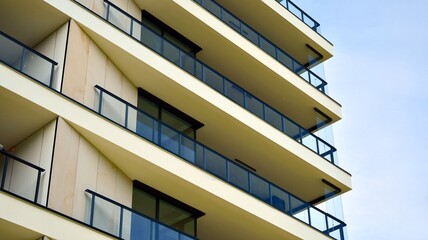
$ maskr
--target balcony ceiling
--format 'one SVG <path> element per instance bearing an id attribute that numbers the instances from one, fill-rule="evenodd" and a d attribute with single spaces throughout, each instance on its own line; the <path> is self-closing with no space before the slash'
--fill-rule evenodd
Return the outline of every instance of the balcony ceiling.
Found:
<path id="1" fill-rule="evenodd" d="M 33 47 L 37 44 L 52 32 L 70 19 L 65 15 L 55 10 L 43 1 L 37 0 L 26 1 L 20 0 L 0 0 L 0 30 L 24 43 L 29 46 Z"/>
<path id="2" fill-rule="evenodd" d="M 10 222 L 3 219 L 0 219 L 0 235 L 2 239 L 24 240 L 27 240 L 32 239 L 30 240 L 40 239 L 43 235 L 23 227 Z"/>
<path id="3" fill-rule="evenodd" d="M 56 118 L 56 115 L 35 104 L 32 103 L 0 86 L 0 108 L 2 112 L 0 120 L 0 144 L 2 144 L 5 149 L 9 149 L 44 126 L 51 121 Z M 16 239 L 14 238 L 5 238 L 8 239 Z M 4 65 L 0 65 L 0 67 L 4 67 Z"/>

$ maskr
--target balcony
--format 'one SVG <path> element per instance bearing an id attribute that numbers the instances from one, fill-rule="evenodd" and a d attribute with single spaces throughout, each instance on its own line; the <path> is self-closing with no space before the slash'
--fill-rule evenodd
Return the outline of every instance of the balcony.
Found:
<path id="1" fill-rule="evenodd" d="M 290 0 L 276 0 L 276 1 L 293 14 L 303 22 L 309 27 L 316 32 L 321 35 L 320 28 L 320 24 L 314 19 L 305 12 Z"/>
<path id="2" fill-rule="evenodd" d="M 251 171 L 211 149 L 154 118 L 99 86 L 96 86 L 99 96 L 99 100 L 95 110 L 102 116 L 160 147 L 174 154 L 195 166 L 213 175 L 234 186 L 286 214 L 324 233 L 337 239 L 343 239 L 343 228 L 346 224 L 334 217 L 314 207 L 280 187 L 257 175 Z"/>
<path id="3" fill-rule="evenodd" d="M 219 4 L 211 0 L 193 0 L 207 10 L 244 37 L 250 41 L 290 70 L 295 73 L 301 78 L 326 95 L 326 88 L 327 82 L 306 67 L 288 54 L 282 50 L 247 24 L 234 15 Z M 294 4 L 290 2 L 290 6 L 295 6 Z"/>
<path id="4" fill-rule="evenodd" d="M 7 152 L 0 145 L 0 159 L 1 179 L 0 190 L 25 199 L 34 203 L 40 204 L 39 195 L 40 186 L 41 180 L 41 175 L 45 170 L 42 168 L 15 156 Z"/>
<path id="5" fill-rule="evenodd" d="M 12 68 L 41 83 L 49 87 L 53 87 L 53 79 L 54 69 L 57 64 L 56 62 L 18 41 L 6 34 L 0 31 L 0 49 L 2 53 L 0 56 L 0 62 L 7 65 Z"/>
<path id="6" fill-rule="evenodd" d="M 319 155 L 332 164 L 336 163 L 334 156 L 336 149 L 325 141 L 299 125 L 292 120 L 260 100 L 213 69 L 196 59 L 183 52 L 177 47 L 146 27 L 139 21 L 131 16 L 121 9 L 106 0 L 106 7 L 105 16 L 100 16 L 106 21 L 137 41 L 155 52 L 174 64 L 203 82 L 224 96 L 247 110 L 304 146 Z"/>
<path id="7" fill-rule="evenodd" d="M 157 221 L 141 214 L 125 206 L 106 197 L 87 189 L 86 192 L 90 197 L 89 214 L 88 224 L 93 227 L 100 230 L 111 234 L 121 239 L 152 239 L 185 240 L 197 239 L 180 232 Z"/>

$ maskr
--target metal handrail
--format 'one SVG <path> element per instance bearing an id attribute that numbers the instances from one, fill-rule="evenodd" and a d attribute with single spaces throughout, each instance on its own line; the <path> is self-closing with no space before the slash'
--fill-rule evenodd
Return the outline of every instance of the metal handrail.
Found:
<path id="1" fill-rule="evenodd" d="M 299 62 L 294 58 L 274 44 L 239 18 L 215 1 L 212 0 L 193 0 L 197 3 L 202 7 L 215 16 L 258 47 L 264 51 L 284 66 L 289 69 L 298 76 L 302 79 L 307 82 L 318 90 L 327 95 L 325 87 L 328 85 L 326 81 Z M 263 45 L 267 45 L 270 47 L 274 48 L 274 52 L 269 52 L 270 49 L 266 49 Z M 219 9 L 211 9 L 212 5 L 206 5 L 207 1 L 211 4 L 213 4 Z M 215 14 L 217 13 L 213 11 L 220 9 L 220 14 Z M 238 24 L 232 22 L 230 18 L 239 22 Z M 255 39 L 250 32 L 251 32 L 257 36 Z"/>
<path id="2" fill-rule="evenodd" d="M 264 178 L 252 172 L 238 164 L 212 149 L 155 118 L 140 109 L 101 87 L 97 85 L 95 87 L 99 92 L 99 98 L 96 111 L 109 120 L 121 126 L 194 165 L 253 196 L 262 201 L 270 205 L 286 214 L 299 220 L 326 234 L 336 231 L 343 232 L 343 228 L 347 225 L 337 218 L 328 213 L 326 213 Z M 115 115 L 113 117 L 104 111 L 104 105 L 113 106 L 112 102 L 105 99 L 105 95 L 123 104 L 125 108 L 122 108 L 124 116 Z M 312 222 L 311 214 L 317 214 L 317 216 L 322 216 L 325 220 L 321 225 L 326 227 L 317 227 L 319 222 Z M 264 184 L 266 193 L 261 194 L 257 189 Z M 234 177 L 245 179 L 243 183 L 234 179 Z M 139 130 L 137 122 L 140 124 L 140 128 L 146 130 Z M 119 116 L 120 120 L 113 120 Z M 329 226 L 329 223 L 336 223 Z"/>
<path id="3" fill-rule="evenodd" d="M 124 238 L 123 228 L 124 210 L 128 211 L 135 215 L 137 215 L 142 218 L 146 219 L 152 223 L 159 225 L 172 231 L 177 233 L 181 236 L 180 240 L 189 240 L 193 239 L 196 240 L 196 238 L 185 233 L 179 231 L 169 226 L 164 224 L 157 220 L 145 215 L 138 212 L 120 203 L 93 191 L 88 189 L 84 191 L 92 195 L 91 204 L 91 209 L 90 214 L 89 225 L 95 228 L 99 228 L 100 227 L 94 226 L 95 208 L 96 203 L 95 198 L 96 197 L 108 202 L 120 208 L 119 225 L 119 234 L 111 233 L 122 239 Z M 99 230 L 105 231 L 105 229 L 101 229 Z"/>
<path id="4" fill-rule="evenodd" d="M 139 21 L 118 7 L 107 0 L 103 0 L 107 4 L 106 17 L 100 16 L 105 20 L 123 32 L 143 45 L 151 49 L 174 64 L 192 75 L 223 95 L 274 127 L 331 163 L 336 165 L 334 153 L 338 150 L 326 141 L 315 135 L 272 107 L 262 101 L 230 80 L 199 60 L 185 53 L 173 44 L 154 32 Z M 130 19 L 129 27 L 129 32 L 109 21 L 112 12 L 111 7 Z M 134 36 L 133 30 L 136 25 L 147 34 L 144 39 L 140 39 L 142 35 Z M 172 51 L 176 51 L 178 59 L 174 59 L 170 55 Z M 96 15 L 96 13 L 79 3 L 78 0 L 73 0 Z M 166 45 L 169 49 L 169 52 L 165 52 Z M 150 45 L 153 39 L 155 43 Z M 238 93 L 241 99 L 237 99 Z M 234 91 L 232 96 L 231 91 Z"/>
<path id="5" fill-rule="evenodd" d="M 19 56 L 20 61 L 19 68 L 15 66 L 9 62 L 7 62 L 0 58 L 0 62 L 1 62 L 26 75 L 50 87 L 52 87 L 52 84 L 54 72 L 54 67 L 59 64 L 57 62 L 38 52 L 21 42 L 17 40 L 5 33 L 1 31 L 0 32 L 0 36 L 1 36 L 17 45 L 23 49 L 21 55 L 22 56 Z M 27 55 L 26 51 L 30 52 L 36 55 L 51 64 L 49 79 L 49 83 L 48 84 L 44 82 L 40 79 L 37 79 L 37 76 L 23 70 L 24 65 L 23 63 L 27 60 L 26 55 Z"/>
<path id="6" fill-rule="evenodd" d="M 5 189 L 6 178 L 8 171 L 9 163 L 9 159 L 16 161 L 36 170 L 37 170 L 37 176 L 36 187 L 34 197 L 32 202 L 37 203 L 39 192 L 41 176 L 41 173 L 45 171 L 46 170 L 42 168 L 29 162 L 10 153 L 1 148 L 0 149 L 0 155 L 5 155 L 4 162 L 2 176 L 0 185 L 0 189 L 7 192 L 12 192 L 10 193 L 17 194 L 9 190 Z"/>

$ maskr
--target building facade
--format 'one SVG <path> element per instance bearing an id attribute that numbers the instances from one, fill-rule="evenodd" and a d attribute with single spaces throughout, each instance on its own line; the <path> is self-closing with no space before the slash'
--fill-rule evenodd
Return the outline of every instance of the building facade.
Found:
<path id="1" fill-rule="evenodd" d="M 2 239 L 148 239 L 152 240 L 231 239 L 340 239 L 346 239 L 345 222 L 321 206 L 351 189 L 351 175 L 338 165 L 335 146 L 321 133 L 341 118 L 341 105 L 327 95 L 327 83 L 315 70 L 333 55 L 333 45 L 319 33 L 319 23 L 289 0 L 252 0 L 247 2 L 232 0 L 1 0 L 0 6 L 0 101 L 2 112 L 0 120 L 0 235 Z"/>

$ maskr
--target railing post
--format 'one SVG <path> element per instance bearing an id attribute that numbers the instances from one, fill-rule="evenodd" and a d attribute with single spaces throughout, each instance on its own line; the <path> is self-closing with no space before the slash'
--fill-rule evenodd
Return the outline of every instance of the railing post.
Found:
<path id="1" fill-rule="evenodd" d="M 90 226 L 93 226 L 94 215 L 95 201 L 95 195 L 92 193 L 91 192 L 92 197 L 91 202 L 91 206 L 90 221 Z"/>
<path id="2" fill-rule="evenodd" d="M 103 90 L 100 89 L 100 93 L 99 104 L 98 109 L 99 107 L 98 112 L 100 114 L 101 114 L 102 106 L 102 100 Z"/>
<path id="3" fill-rule="evenodd" d="M 319 139 L 315 138 L 316 142 L 317 151 L 318 155 L 320 154 L 319 141 Z"/>
<path id="4" fill-rule="evenodd" d="M 132 38 L 133 36 L 133 23 L 134 21 L 131 17 L 130 21 L 131 19 L 130 30 L 130 34 Z"/>
<path id="5" fill-rule="evenodd" d="M 122 231 L 123 227 L 123 207 L 121 207 L 120 210 L 120 215 L 119 230 L 119 237 L 122 238 L 122 234 L 123 230 Z"/>
<path id="6" fill-rule="evenodd" d="M 54 66 L 55 66 L 52 62 L 51 64 L 51 71 L 49 83 L 49 87 L 52 88 L 53 80 L 54 70 Z"/>
<path id="7" fill-rule="evenodd" d="M 310 209 L 311 209 L 308 203 L 308 223 L 311 227 L 312 226 L 311 222 L 311 218 Z"/>
<path id="8" fill-rule="evenodd" d="M 36 187 L 35 193 L 34 202 L 37 203 L 38 196 L 40 184 L 41 172 L 42 171 L 38 170 L 38 174 L 37 178 Z"/>
<path id="9" fill-rule="evenodd" d="M 128 111 L 129 107 L 126 103 L 125 105 L 125 125 L 124 123 L 125 128 L 128 128 Z"/>
<path id="10" fill-rule="evenodd" d="M 107 3 L 106 16 L 106 20 L 109 21 L 110 9 L 110 3 L 107 2 L 106 5 Z"/>
<path id="11" fill-rule="evenodd" d="M 328 220 L 328 216 L 325 214 L 326 228 L 327 233 L 329 234 L 330 233 L 329 228 Z"/>
<path id="12" fill-rule="evenodd" d="M 4 166 L 2 180 L 1 185 L 1 189 L 5 190 L 4 189 L 4 187 L 6 178 L 7 170 L 8 166 L 9 156 L 6 155 L 5 158 L 5 164 Z"/>

